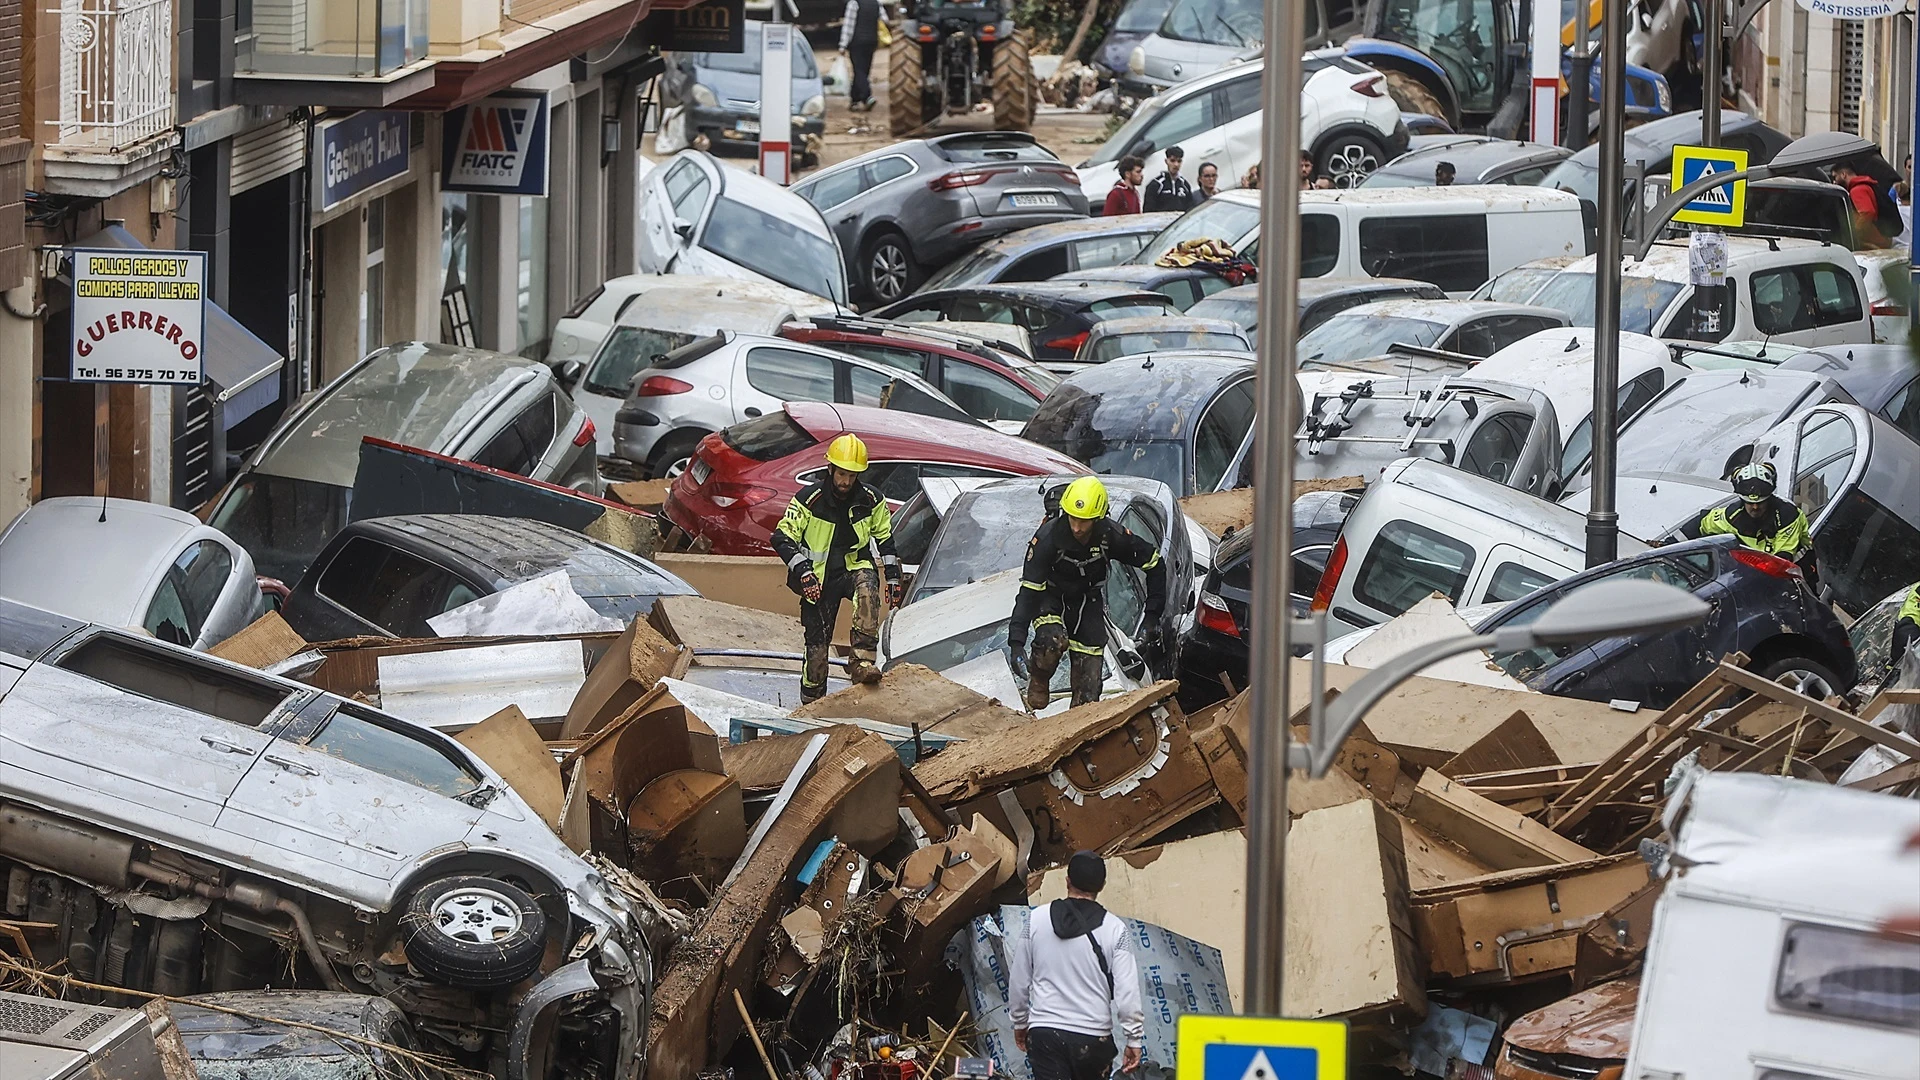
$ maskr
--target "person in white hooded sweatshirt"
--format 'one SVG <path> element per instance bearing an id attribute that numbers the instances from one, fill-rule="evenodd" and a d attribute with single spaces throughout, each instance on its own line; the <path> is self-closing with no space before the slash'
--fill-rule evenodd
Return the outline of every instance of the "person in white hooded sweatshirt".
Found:
<path id="1" fill-rule="evenodd" d="M 1133 1072 L 1140 1063 L 1145 1029 L 1136 965 L 1122 920 L 1106 911 L 1096 900 L 1107 879 L 1104 861 L 1092 851 L 1079 851 L 1068 860 L 1067 897 L 1031 910 L 1027 931 L 1014 950 L 1010 970 L 1011 1017 L 1017 1046 L 1027 1054 L 1034 1080 L 1102 1080 L 1109 1075 L 1116 1050 L 1112 1035 L 1112 1017 L 1117 1013 L 1125 1043 L 1121 1071 Z"/>

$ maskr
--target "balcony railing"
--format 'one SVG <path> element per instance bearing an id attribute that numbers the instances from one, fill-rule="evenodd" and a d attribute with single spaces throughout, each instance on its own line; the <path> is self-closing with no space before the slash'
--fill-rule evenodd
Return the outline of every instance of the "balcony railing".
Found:
<path id="1" fill-rule="evenodd" d="M 84 150 L 119 151 L 170 130 L 175 122 L 172 58 L 175 47 L 171 0 L 60 0 L 61 41 L 59 145 Z"/>
<path id="2" fill-rule="evenodd" d="M 252 34 L 241 42 L 236 58 L 236 68 L 240 73 L 327 77 L 379 77 L 426 58 L 428 46 L 428 0 L 252 0 Z"/>

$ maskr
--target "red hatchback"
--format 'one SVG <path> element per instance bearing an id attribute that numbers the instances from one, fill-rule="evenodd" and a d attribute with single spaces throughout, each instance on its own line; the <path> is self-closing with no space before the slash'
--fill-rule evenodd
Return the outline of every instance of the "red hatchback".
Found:
<path id="1" fill-rule="evenodd" d="M 941 333 L 938 327 L 855 318 L 827 318 L 817 316 L 806 322 L 789 323 L 778 330 L 780 336 L 859 356 L 914 373 L 941 390 L 971 416 L 1015 434 L 1047 395 L 1062 378 L 1028 359 L 967 336 Z"/>
<path id="2" fill-rule="evenodd" d="M 868 446 L 870 467 L 864 478 L 896 508 L 918 491 L 921 477 L 1001 477 L 1087 472 L 1083 464 L 1031 442 L 986 428 L 877 408 L 790 401 L 783 410 L 737 424 L 702 440 L 687 470 L 674 481 L 661 512 L 688 539 L 706 537 L 716 555 L 771 555 L 769 538 L 795 493 L 824 474 L 826 444 L 842 432 L 857 434 Z"/>

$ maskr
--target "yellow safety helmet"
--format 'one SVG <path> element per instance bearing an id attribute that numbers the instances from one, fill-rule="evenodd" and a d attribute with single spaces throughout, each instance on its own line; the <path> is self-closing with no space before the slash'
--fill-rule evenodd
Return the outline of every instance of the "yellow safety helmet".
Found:
<path id="1" fill-rule="evenodd" d="M 1106 517 L 1108 508 L 1108 496 L 1103 483 L 1094 476 L 1084 476 L 1067 485 L 1061 501 L 1062 509 L 1071 517 L 1090 520 Z"/>
<path id="2" fill-rule="evenodd" d="M 868 470 L 868 452 L 864 442 L 852 433 L 839 435 L 830 443 L 827 453 L 827 460 L 829 464 L 849 472 L 860 473 Z M 1101 504 L 1104 508 L 1104 497 Z"/>

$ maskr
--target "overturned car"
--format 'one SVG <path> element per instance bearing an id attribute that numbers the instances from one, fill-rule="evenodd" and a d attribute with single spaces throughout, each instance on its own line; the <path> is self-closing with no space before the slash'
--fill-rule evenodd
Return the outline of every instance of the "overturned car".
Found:
<path id="1" fill-rule="evenodd" d="M 652 963 L 639 913 L 485 764 L 451 738 L 322 691 L 134 635 L 0 600 L 0 917 L 42 927 L 34 954 L 79 979 L 170 995 L 275 987 L 345 989 L 383 997 L 404 1012 L 430 1050 L 503 1080 L 633 1080 L 643 1073 Z"/>

